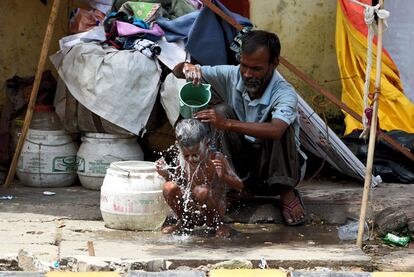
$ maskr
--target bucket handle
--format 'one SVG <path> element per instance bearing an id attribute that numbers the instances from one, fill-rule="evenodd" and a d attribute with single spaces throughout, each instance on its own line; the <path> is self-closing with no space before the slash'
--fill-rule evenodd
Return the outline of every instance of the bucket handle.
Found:
<path id="1" fill-rule="evenodd" d="M 109 160 L 105 157 L 111 157 L 121 160 L 119 161 L 124 161 L 126 160 L 122 158 L 111 154 L 106 154 L 102 156 L 104 157 L 104 159 L 109 162 Z"/>
<path id="2" fill-rule="evenodd" d="M 130 177 L 130 171 L 127 170 L 120 167 L 113 163 L 111 163 L 111 166 L 113 166 L 122 171 L 127 172 L 127 177 Z"/>
<path id="3" fill-rule="evenodd" d="M 74 141 L 72 140 L 68 142 L 59 144 L 50 144 L 38 143 L 29 139 L 26 138 L 25 141 L 27 141 L 33 144 L 40 146 L 48 146 L 52 147 L 57 146 L 55 147 L 59 146 L 63 146 L 73 143 Z"/>
<path id="4" fill-rule="evenodd" d="M 104 156 L 103 154 L 103 158 L 107 161 L 110 162 L 106 157 L 113 157 L 118 159 L 122 161 L 126 161 L 124 159 L 114 155 L 109 154 L 105 154 Z M 120 167 L 115 164 L 113 163 L 115 162 L 111 162 L 112 167 L 113 166 L 122 171 L 127 172 L 127 177 L 130 177 L 130 171 L 127 170 Z"/>

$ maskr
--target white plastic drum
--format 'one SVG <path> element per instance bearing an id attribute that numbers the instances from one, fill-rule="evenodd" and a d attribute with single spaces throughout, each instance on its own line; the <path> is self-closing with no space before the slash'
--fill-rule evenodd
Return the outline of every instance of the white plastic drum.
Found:
<path id="1" fill-rule="evenodd" d="M 162 186 L 165 181 L 155 170 L 155 164 L 151 162 L 139 161 L 124 161 L 112 163 L 107 171 L 101 190 L 100 210 L 104 221 L 107 227 L 116 229 L 129 230 L 158 230 L 163 224 L 169 210 L 162 193 Z"/>
<path id="2" fill-rule="evenodd" d="M 141 148 L 134 136 L 126 135 L 107 134 L 99 133 L 86 133 L 82 138 L 82 143 L 77 154 L 79 161 L 78 174 L 81 184 L 88 189 L 100 190 L 107 170 L 111 162 L 120 161 L 143 160 L 144 156 Z"/>
<path id="3" fill-rule="evenodd" d="M 66 134 L 63 130 L 49 131 L 29 129 L 22 150 L 19 160 L 17 170 L 17 175 L 24 185 L 35 187 L 63 187 L 72 185 L 75 181 L 77 177 L 76 171 L 77 169 L 77 163 L 76 154 L 78 147 L 77 143 L 73 141 L 72 137 Z"/>

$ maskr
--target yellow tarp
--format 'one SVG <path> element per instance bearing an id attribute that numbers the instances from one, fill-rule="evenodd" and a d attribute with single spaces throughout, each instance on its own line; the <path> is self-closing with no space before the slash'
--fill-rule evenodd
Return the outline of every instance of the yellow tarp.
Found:
<path id="1" fill-rule="evenodd" d="M 367 37 L 354 27 L 343 10 L 345 5 L 343 0 L 338 0 L 337 16 L 336 23 L 336 47 L 338 63 L 341 75 L 342 89 L 342 101 L 361 116 L 363 111 L 363 96 L 367 58 Z M 381 93 L 379 103 L 379 116 L 380 128 L 387 131 L 397 129 L 405 131 L 410 133 L 414 133 L 414 105 L 403 93 L 402 85 L 396 65 L 384 52 L 382 56 Z M 355 129 L 362 129 L 362 124 L 349 115 L 345 113 L 345 123 L 346 125 L 345 134 L 348 134 Z M 375 67 L 376 55 L 376 45 L 374 45 L 373 64 L 371 75 L 370 93 L 374 91 L 374 87 L 376 71 Z"/>

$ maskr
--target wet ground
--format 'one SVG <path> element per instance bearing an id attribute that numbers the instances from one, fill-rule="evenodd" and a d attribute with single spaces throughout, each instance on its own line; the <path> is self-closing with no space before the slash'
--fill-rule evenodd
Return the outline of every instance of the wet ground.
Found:
<path id="1" fill-rule="evenodd" d="M 0 269 L 2 261 L 12 261 L 16 259 L 16 253 L 21 249 L 25 249 L 46 263 L 70 257 L 76 257 L 77 263 L 85 265 L 83 269 L 92 269 L 109 264 L 121 259 L 123 264 L 127 259 L 140 264 L 153 260 L 168 260 L 173 263 L 172 268 L 182 265 L 195 266 L 238 258 L 246 259 L 255 263 L 264 257 L 272 267 L 284 266 L 303 267 L 323 266 L 334 267 L 353 266 L 369 268 L 398 264 L 410 268 L 409 262 L 413 252 L 408 249 L 383 247 L 380 240 L 369 242 L 365 249 L 367 255 L 357 248 L 353 241 L 343 242 L 339 241 L 337 226 L 342 225 L 348 216 L 357 216 L 362 189 L 359 184 L 317 182 L 309 184 L 302 184 L 300 188 L 304 198 L 311 224 L 289 228 L 280 223 L 280 211 L 277 206 L 277 202 L 260 203 L 256 206 L 252 205 L 229 216 L 234 233 L 230 239 L 217 239 L 203 229 L 197 229 L 192 236 L 163 235 L 159 232 L 141 232 L 114 230 L 105 227 L 99 211 L 99 191 L 92 191 L 77 187 L 50 189 L 29 188 L 15 185 L 8 189 L 0 188 L 0 196 L 13 196 L 11 200 L 0 200 Z M 385 184 L 375 189 L 370 204 L 370 214 L 387 206 L 398 206 L 409 212 L 414 194 L 414 186 Z M 87 241 L 93 241 L 96 257 L 88 257 Z M 46 190 L 53 191 L 55 195 L 47 196 L 42 193 Z M 248 222 L 261 222 L 257 224 L 248 224 Z M 99 265 L 94 264 L 99 260 Z"/>
<path id="2" fill-rule="evenodd" d="M 201 245 L 206 248 L 229 247 L 233 247 L 240 246 L 241 244 L 253 246 L 267 245 L 287 243 L 296 243 L 312 245 L 347 244 L 353 243 L 348 241 L 340 241 L 338 237 L 337 226 L 319 225 L 306 225 L 294 227 L 288 227 L 281 224 L 229 224 L 232 229 L 232 234 L 230 238 L 220 239 L 215 238 L 213 234 L 205 228 L 199 227 L 190 235 L 166 235 L 159 232 L 142 232 L 115 230 L 110 229 L 94 232 L 93 236 L 97 239 L 132 241 L 139 240 L 143 243 L 149 243 L 157 245 L 164 244 L 180 244 L 189 246 L 194 245 Z M 85 230 L 77 229 L 72 232 L 85 232 Z"/>

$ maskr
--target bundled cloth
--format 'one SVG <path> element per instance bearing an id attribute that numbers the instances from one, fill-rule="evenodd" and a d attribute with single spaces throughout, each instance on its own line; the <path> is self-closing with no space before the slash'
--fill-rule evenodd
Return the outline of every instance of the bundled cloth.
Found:
<path id="1" fill-rule="evenodd" d="M 78 0 L 81 2 L 87 3 L 89 6 L 100 11 L 105 14 L 111 9 L 112 4 L 112 0 Z"/>
<path id="2" fill-rule="evenodd" d="M 237 33 L 237 30 L 225 21 L 217 16 L 213 11 L 206 7 L 200 10 L 180 17 L 174 20 L 169 20 L 165 18 L 158 19 L 157 22 L 166 34 L 166 38 L 168 42 L 174 42 L 178 40 L 184 40 L 186 49 L 191 55 L 191 56 L 201 64 L 206 65 L 237 64 L 237 61 L 234 54 L 230 49 L 230 56 L 228 51 L 233 40 Z M 216 0 L 214 2 L 223 12 L 232 17 L 239 23 L 246 27 L 252 27 L 251 23 L 248 19 L 230 11 L 222 4 Z"/>
<path id="3" fill-rule="evenodd" d="M 137 2 L 128 1 L 122 5 L 118 12 L 124 13 L 135 18 L 142 20 L 147 23 L 150 23 L 154 21 L 159 17 L 161 5 L 159 3 L 155 3 Z"/>
<path id="4" fill-rule="evenodd" d="M 170 19 L 174 19 L 181 16 L 192 12 L 202 7 L 202 2 L 199 0 L 113 0 L 112 12 L 117 12 L 121 10 L 122 6 L 126 3 L 136 2 L 157 3 L 161 4 L 160 14 L 164 17 Z"/>
<path id="5" fill-rule="evenodd" d="M 99 10 L 95 9 L 87 10 L 79 8 L 72 10 L 70 17 L 70 32 L 73 34 L 89 31 L 95 27 L 103 24 L 106 15 Z"/>
<path id="6" fill-rule="evenodd" d="M 136 40 L 141 39 L 156 41 L 165 35 L 164 31 L 154 22 L 160 15 L 161 4 L 157 3 L 151 3 L 131 1 L 127 1 L 122 3 L 119 9 L 109 14 L 105 20 L 104 25 L 105 30 L 108 39 L 107 42 L 109 46 L 113 46 L 118 49 L 132 49 L 132 46 Z"/>
<path id="7" fill-rule="evenodd" d="M 75 99 L 89 110 L 106 120 L 137 135 L 141 132 L 147 123 L 157 97 L 160 82 L 161 70 L 156 59 L 149 59 L 138 51 L 125 50 L 121 51 L 111 48 L 104 48 L 100 45 L 95 43 L 81 43 L 70 48 L 66 48 L 54 55 L 51 59 L 60 76 Z"/>
<path id="8" fill-rule="evenodd" d="M 120 21 L 115 21 L 112 25 L 111 31 L 110 32 L 110 36 L 116 37 L 117 36 L 125 37 L 130 36 L 138 35 L 145 36 L 145 35 L 149 36 L 153 36 L 157 39 L 162 36 L 164 35 L 164 33 L 162 29 L 156 24 L 155 23 L 151 29 L 139 27 L 135 25 Z"/>
<path id="9" fill-rule="evenodd" d="M 201 9 L 204 5 L 202 1 L 200 0 L 186 0 L 197 9 Z"/>

